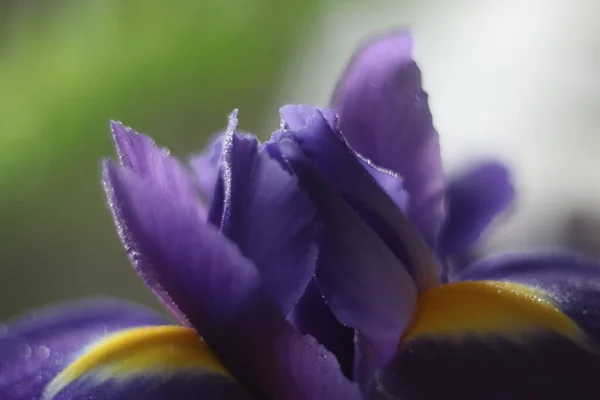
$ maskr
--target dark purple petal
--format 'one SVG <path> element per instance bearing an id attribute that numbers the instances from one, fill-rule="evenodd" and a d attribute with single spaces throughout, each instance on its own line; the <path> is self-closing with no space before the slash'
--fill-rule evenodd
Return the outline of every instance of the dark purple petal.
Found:
<path id="1" fill-rule="evenodd" d="M 397 344 L 412 316 L 417 294 L 414 282 L 400 261 L 362 219 L 327 185 L 314 167 L 291 139 L 280 141 L 280 148 L 285 158 L 317 205 L 320 213 L 319 217 L 324 223 L 324 230 L 320 250 L 316 279 L 322 294 L 333 312 L 342 323 L 356 329 L 369 340 L 374 350 L 375 366 L 380 366 L 394 354 Z M 361 380 L 369 380 L 368 372 L 366 376 L 356 377 Z"/>
<path id="2" fill-rule="evenodd" d="M 497 215 L 506 209 L 513 199 L 515 193 L 508 170 L 498 162 L 488 162 L 470 169 L 465 173 L 450 181 L 446 190 L 447 216 L 440 237 L 438 251 L 444 255 L 461 255 L 467 253 L 478 239 L 489 224 Z"/>
<path id="3" fill-rule="evenodd" d="M 153 277 L 184 313 L 222 363 L 248 389 L 258 398 L 269 398 L 297 400 L 344 398 L 358 399 L 359 395 L 355 386 L 344 377 L 334 356 L 309 337 L 302 337 L 284 318 L 263 289 L 261 275 L 255 265 L 241 254 L 237 246 L 232 243 L 211 224 L 202 223 L 194 206 L 180 201 L 150 182 L 141 179 L 129 170 L 106 164 L 105 181 L 114 198 L 113 207 L 126 234 L 123 238 L 139 270 L 152 271 Z"/>
<path id="4" fill-rule="evenodd" d="M 205 343 L 192 328 L 177 326 L 158 326 L 127 329 L 110 335 L 103 339 L 92 343 L 82 352 L 45 387 L 42 400 L 59 399 L 109 399 L 113 400 L 137 398 L 150 399 L 178 399 L 185 400 L 198 398 L 209 399 L 251 400 L 249 395 L 214 356 Z"/>
<path id="5" fill-rule="evenodd" d="M 288 130 L 275 134 L 274 139 L 281 140 L 287 136 L 294 140 L 310 162 L 319 172 L 328 185 L 336 191 L 369 225 L 381 238 L 393 253 L 402 261 L 421 291 L 437 283 L 437 265 L 429 249 L 392 199 L 387 195 L 363 166 L 359 158 L 348 147 L 337 131 L 333 130 L 319 108 L 308 106 L 285 106 L 281 112 Z M 301 182 L 304 187 L 312 183 Z M 353 220 L 360 220 L 354 215 Z"/>
<path id="6" fill-rule="evenodd" d="M 595 261 L 578 256 L 564 253 L 548 254 L 516 254 L 486 259 L 468 267 L 459 273 L 454 279 L 455 281 L 474 280 L 490 280 L 514 282 L 534 287 L 544 291 L 554 302 L 558 308 L 577 323 L 579 327 L 597 343 L 600 344 L 600 264 Z"/>
<path id="7" fill-rule="evenodd" d="M 130 327 L 166 324 L 166 320 L 157 313 L 131 303 L 108 300 L 87 301 L 34 311 L 13 321 L 8 321 L 6 325 L 0 325 L 0 400 L 37 400 L 41 398 L 44 386 L 72 361 L 76 354 L 89 344 L 110 334 Z"/>
<path id="8" fill-rule="evenodd" d="M 592 399 L 600 397 L 600 382 L 596 376 L 600 366 L 600 348 L 598 340 L 598 278 L 600 266 L 570 258 L 538 258 L 525 258 L 485 263 L 472 267 L 459 275 L 471 279 L 440 286 L 425 293 L 420 297 L 415 316 L 395 359 L 378 374 L 373 390 L 375 399 L 400 398 L 439 398 L 448 394 L 461 399 L 518 399 L 573 398 Z"/>
<path id="9" fill-rule="evenodd" d="M 598 377 L 600 362 L 598 356 L 586 351 L 563 337 L 545 332 L 540 332 L 523 339 L 520 343 L 505 339 L 501 336 L 482 339 L 476 337 L 459 340 L 452 338 L 415 340 L 402 347 L 392 363 L 378 375 L 370 399 L 377 400 L 402 399 L 436 399 L 487 400 L 572 399 L 600 399 L 600 381 Z"/>
<path id="10" fill-rule="evenodd" d="M 339 118 L 339 128 L 352 148 L 379 166 L 397 172 L 403 179 L 404 186 L 409 195 L 407 215 L 430 245 L 434 245 L 444 216 L 443 199 L 444 187 L 438 134 L 434 128 L 426 94 L 422 87 L 420 70 L 412 58 L 412 38 L 405 32 L 395 32 L 371 41 L 363 46 L 353 58 L 339 82 L 331 103 Z"/>
<path id="11" fill-rule="evenodd" d="M 221 181 L 222 194 L 215 197 L 210 214 L 209 221 L 220 228 L 221 232 L 240 248 L 242 254 L 254 262 L 260 271 L 265 288 L 280 307 L 286 316 L 304 292 L 315 271 L 317 252 L 316 240 L 319 226 L 315 220 L 316 209 L 308 197 L 299 186 L 298 180 L 287 171 L 264 150 L 259 150 L 257 138 L 235 133 L 237 122 L 236 114 L 232 114 L 222 147 L 223 153 L 221 164 Z"/>
<path id="12" fill-rule="evenodd" d="M 596 376 L 600 366 L 600 265 L 596 262 L 565 254 L 542 255 L 531 254 L 500 257 L 483 261 L 467 268 L 455 277 L 457 281 L 424 294 L 420 299 L 416 315 L 396 358 L 378 375 L 374 399 L 387 399 L 389 395 L 401 398 L 437 398 L 449 393 L 454 397 L 464 399 L 520 399 L 569 398 L 594 399 L 600 397 L 600 382 Z"/>
<path id="13" fill-rule="evenodd" d="M 189 400 L 193 399 L 206 400 L 249 400 L 253 399 L 241 386 L 235 383 L 229 378 L 216 374 L 208 374 L 197 376 L 186 374 L 164 377 L 149 374 L 142 378 L 119 381 L 112 380 L 98 385 L 90 385 L 86 382 L 69 387 L 51 400 L 71 400 L 78 399 L 101 400 L 130 400 L 134 399 L 153 400 Z"/>
<path id="14" fill-rule="evenodd" d="M 196 155 L 191 158 L 190 163 L 200 190 L 207 200 L 211 200 L 212 198 L 218 176 L 218 168 L 221 155 L 224 135 L 221 133 L 212 138 L 204 152 L 200 154 Z"/>
<path id="15" fill-rule="evenodd" d="M 293 310 L 290 317 L 297 329 L 303 334 L 309 334 L 314 337 L 321 344 L 334 354 L 338 360 L 345 375 L 350 378 L 353 376 L 354 342 L 354 330 L 341 324 L 335 316 L 323 298 L 319 288 L 315 282 L 311 282 L 306 291 Z"/>

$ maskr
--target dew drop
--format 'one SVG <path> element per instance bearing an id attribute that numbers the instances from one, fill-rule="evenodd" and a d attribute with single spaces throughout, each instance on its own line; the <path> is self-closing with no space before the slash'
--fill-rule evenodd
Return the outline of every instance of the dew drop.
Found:
<path id="1" fill-rule="evenodd" d="M 47 359 L 50 355 L 50 349 L 46 346 L 42 346 L 44 345 L 38 347 L 38 354 L 40 358 L 45 359 Z"/>
<path id="2" fill-rule="evenodd" d="M 419 91 L 415 93 L 414 97 L 416 102 L 420 103 L 426 101 L 428 97 L 426 93 L 423 91 Z"/>
<path id="3" fill-rule="evenodd" d="M 26 344 L 23 344 L 19 346 L 19 354 L 24 358 L 28 358 L 31 356 L 32 350 L 30 346 Z"/>

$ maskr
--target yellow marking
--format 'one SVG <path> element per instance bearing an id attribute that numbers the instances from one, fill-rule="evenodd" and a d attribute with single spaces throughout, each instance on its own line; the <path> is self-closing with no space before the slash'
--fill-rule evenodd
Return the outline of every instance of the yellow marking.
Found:
<path id="1" fill-rule="evenodd" d="M 418 300 L 414 319 L 403 338 L 403 342 L 422 336 L 456 336 L 467 333 L 474 334 L 519 334 L 539 328 L 545 328 L 570 338 L 579 338 L 582 334 L 577 325 L 554 305 L 544 292 L 528 286 L 514 283 L 491 281 L 467 281 L 442 285 L 425 291 Z"/>
<path id="2" fill-rule="evenodd" d="M 95 382 L 101 383 L 110 379 L 125 379 L 140 374 L 160 374 L 184 371 L 195 371 L 199 370 L 228 375 L 228 372 L 211 352 L 206 344 L 193 329 L 179 326 L 152 326 L 125 330 L 114 334 L 94 344 L 80 357 L 73 362 L 48 384 L 43 396 L 45 400 L 51 399 L 70 384 L 80 378 L 88 376 L 94 378 Z"/>

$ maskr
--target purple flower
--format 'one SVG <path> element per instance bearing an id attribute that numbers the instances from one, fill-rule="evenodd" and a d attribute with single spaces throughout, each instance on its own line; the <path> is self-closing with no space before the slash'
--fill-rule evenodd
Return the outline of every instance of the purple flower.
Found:
<path id="1" fill-rule="evenodd" d="M 509 255 L 467 264 L 473 246 L 490 222 L 511 203 L 513 190 L 507 170 L 496 162 L 483 163 L 446 184 L 441 167 L 438 134 L 434 128 L 419 70 L 411 56 L 412 42 L 408 34 L 396 32 L 367 43 L 353 59 L 334 92 L 332 109 L 292 105 L 281 108 L 282 126 L 265 144 L 237 130 L 237 112 L 231 114 L 226 132 L 216 137 L 206 152 L 192 158 L 189 169 L 145 137 L 115 122 L 112 127 L 120 163 L 106 162 L 103 169 L 104 185 L 119 233 L 136 271 L 179 321 L 175 326 L 153 313 L 129 304 L 106 301 L 47 310 L 11 323 L 0 337 L 0 398 L 10 400 L 49 399 L 274 399 L 278 400 L 389 399 L 477 399 L 598 398 L 600 389 L 594 374 L 600 366 L 600 267 L 594 262 L 564 254 L 533 254 Z"/>

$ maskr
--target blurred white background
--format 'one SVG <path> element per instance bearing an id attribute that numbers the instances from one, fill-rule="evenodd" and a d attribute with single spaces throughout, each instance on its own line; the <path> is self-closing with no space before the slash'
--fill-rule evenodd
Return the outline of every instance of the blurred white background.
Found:
<path id="1" fill-rule="evenodd" d="M 519 195 L 514 208 L 485 242 L 484 250 L 490 252 L 554 246 L 565 241 L 565 235 L 572 235 L 572 217 L 579 212 L 583 213 L 575 230 L 586 229 L 587 242 L 597 233 L 600 238 L 600 223 L 593 222 L 600 209 L 600 25 L 600 0 L 468 0 L 404 2 L 381 0 L 371 2 L 349 1 L 342 10 L 337 2 L 323 9 L 319 19 L 311 21 L 297 46 L 296 55 L 289 61 L 288 70 L 273 101 L 273 105 L 294 102 L 327 104 L 336 79 L 356 47 L 365 37 L 395 26 L 410 26 L 416 38 L 416 58 L 421 67 L 436 125 L 441 136 L 445 168 L 449 174 L 480 158 L 493 157 L 507 162 L 513 172 Z"/>

